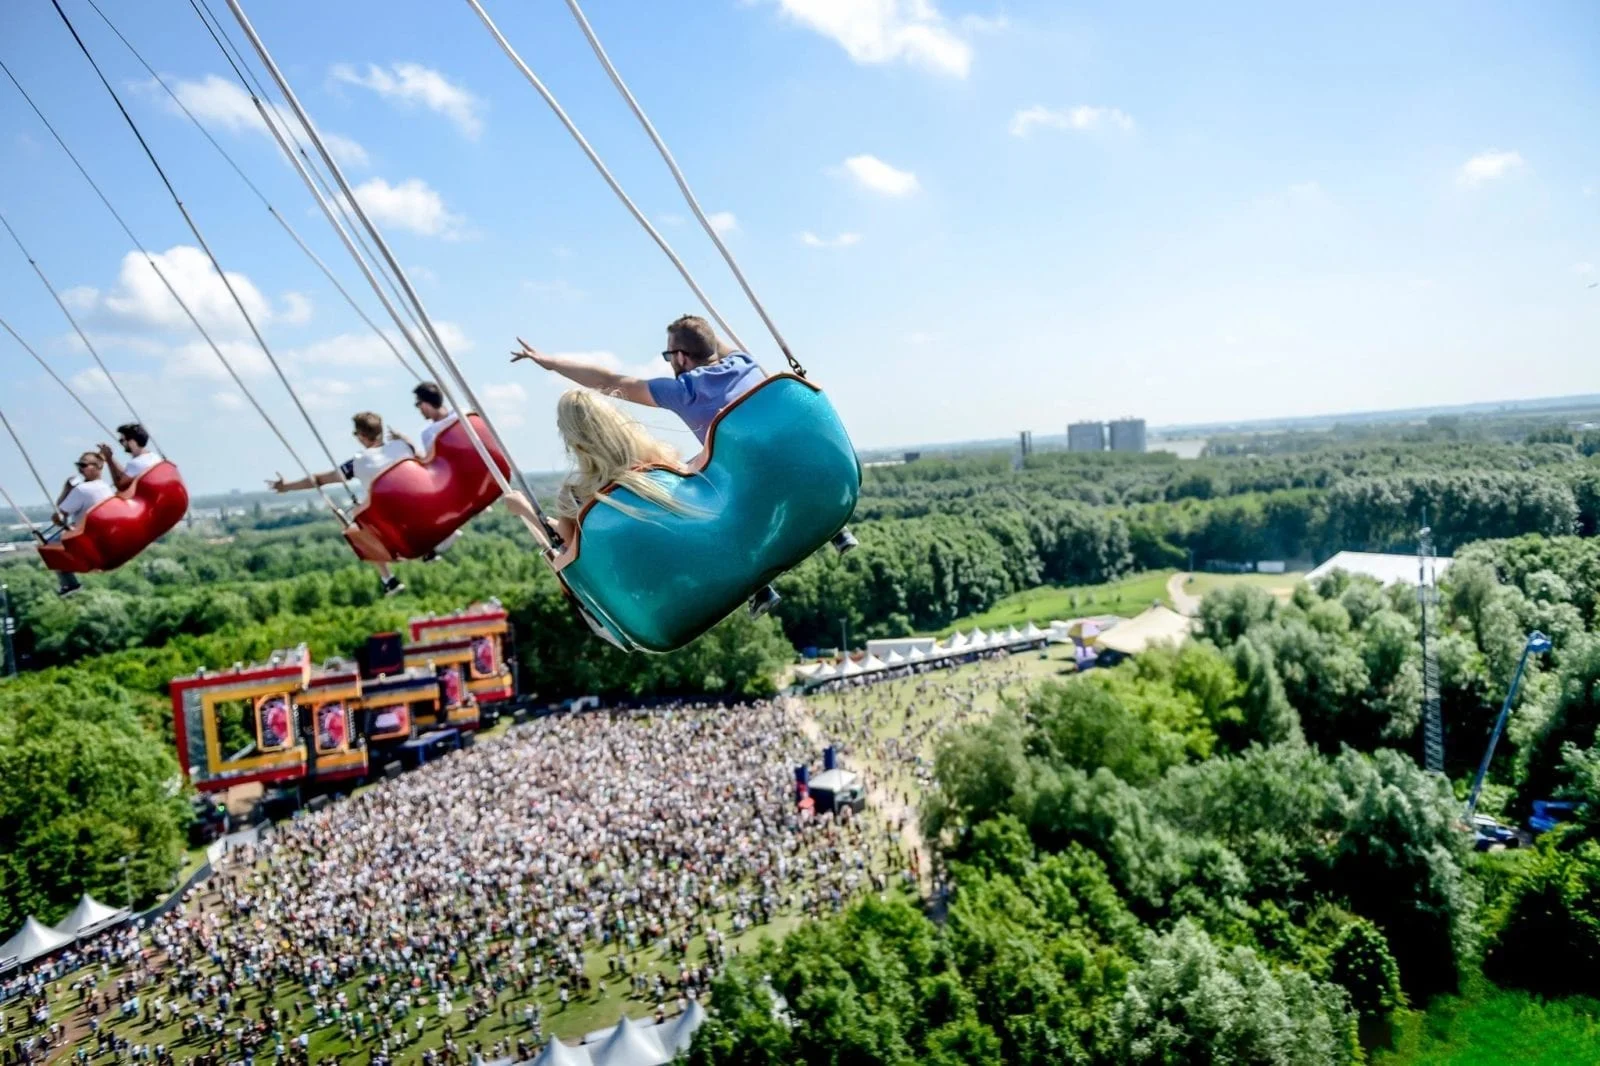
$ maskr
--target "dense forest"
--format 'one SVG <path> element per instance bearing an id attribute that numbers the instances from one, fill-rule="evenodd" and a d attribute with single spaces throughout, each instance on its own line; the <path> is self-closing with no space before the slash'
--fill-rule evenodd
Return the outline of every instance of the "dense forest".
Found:
<path id="1" fill-rule="evenodd" d="M 497 596 L 511 611 L 524 686 L 540 695 L 763 697 L 796 649 L 836 643 L 842 619 L 852 639 L 941 628 L 1022 588 L 1099 582 L 1145 568 L 1317 559 L 1340 549 L 1409 549 L 1423 521 L 1453 556 L 1435 625 L 1451 784 L 1417 769 L 1421 668 L 1416 596 L 1337 575 L 1284 601 L 1244 587 L 1208 597 L 1195 644 L 1037 692 L 1027 703 L 950 737 L 937 755 L 938 802 L 926 818 L 958 886 L 943 925 L 901 905 L 873 904 L 811 927 L 732 969 L 717 992 L 718 1016 L 694 1054 L 705 1063 L 808 1063 L 819 1055 L 805 1040 L 828 1033 L 834 1062 L 1131 1061 L 1348 1062 L 1359 1054 L 1357 1031 L 1474 973 L 1544 992 L 1592 992 L 1600 941 L 1600 815 L 1588 812 L 1523 856 L 1474 857 L 1455 826 L 1464 778 L 1474 769 L 1529 630 L 1550 634 L 1554 651 L 1531 663 L 1482 808 L 1515 820 L 1540 798 L 1591 799 L 1600 787 L 1600 538 L 1600 463 L 1584 438 L 1553 432 L 1532 441 L 1379 438 L 1260 450 L 1232 443 L 1197 461 L 1162 455 L 974 455 L 869 469 L 853 527 L 862 547 L 844 558 L 825 550 L 779 581 L 782 604 L 759 622 L 738 614 L 690 648 L 668 656 L 625 656 L 589 636 L 509 518 L 485 514 L 440 563 L 401 567 L 408 594 L 387 601 L 329 523 L 286 512 L 239 519 L 216 535 L 178 534 L 65 601 L 34 561 L 0 563 L 17 617 L 22 674 L 0 687 L 0 929 L 31 913 L 54 919 L 83 891 L 123 900 L 122 855 L 136 898 L 151 900 L 172 883 L 187 815 L 170 741 L 169 678 L 307 642 L 318 658 L 351 654 L 371 632 L 400 628 L 408 616 Z M 819 1029 L 774 1023 L 772 990 Z"/>

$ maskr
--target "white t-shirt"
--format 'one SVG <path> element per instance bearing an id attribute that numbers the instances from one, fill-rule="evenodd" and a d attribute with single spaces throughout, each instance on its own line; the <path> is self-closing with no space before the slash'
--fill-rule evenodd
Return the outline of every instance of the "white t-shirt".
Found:
<path id="1" fill-rule="evenodd" d="M 419 448 L 422 455 L 428 454 L 431 450 L 434 439 L 446 429 L 458 421 L 458 416 L 453 413 L 438 421 L 429 421 L 422 429 L 419 438 Z"/>
<path id="2" fill-rule="evenodd" d="M 393 440 L 367 449 L 338 468 L 346 479 L 358 479 L 367 486 L 380 474 L 401 460 L 412 457 L 413 453 L 410 446 L 403 441 Z"/>
<path id="3" fill-rule="evenodd" d="M 66 516 L 68 526 L 77 526 L 91 507 L 115 494 L 114 487 L 102 480 L 81 482 L 68 493 L 59 506 L 60 511 Z"/>
<path id="4" fill-rule="evenodd" d="M 123 465 L 123 471 L 130 478 L 135 478 L 163 460 L 161 455 L 152 449 L 148 449 L 140 455 L 129 458 Z"/>

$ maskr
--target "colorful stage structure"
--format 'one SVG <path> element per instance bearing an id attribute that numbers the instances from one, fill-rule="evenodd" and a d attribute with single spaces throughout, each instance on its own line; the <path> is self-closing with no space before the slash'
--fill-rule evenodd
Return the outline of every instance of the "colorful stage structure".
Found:
<path id="1" fill-rule="evenodd" d="M 510 630 L 506 611 L 493 601 L 447 616 L 412 619 L 409 645 L 396 633 L 373 635 L 354 663 L 337 658 L 315 667 L 307 645 L 276 652 L 264 664 L 236 664 L 224 671 L 201 670 L 170 683 L 178 756 L 186 778 L 200 791 L 214 792 L 249 783 L 272 785 L 317 784 L 363 778 L 386 764 L 403 745 L 432 730 L 477 730 L 485 707 L 516 699 L 515 677 L 506 653 Z"/>

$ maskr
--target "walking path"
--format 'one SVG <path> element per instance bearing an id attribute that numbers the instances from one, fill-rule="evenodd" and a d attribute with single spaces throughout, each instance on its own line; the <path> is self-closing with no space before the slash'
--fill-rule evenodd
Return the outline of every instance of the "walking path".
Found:
<path id="1" fill-rule="evenodd" d="M 1177 572 L 1169 578 L 1166 589 L 1168 597 L 1177 613 L 1191 617 L 1196 616 L 1200 611 L 1201 598 L 1190 594 L 1186 588 L 1187 582 L 1194 576 L 1189 572 Z"/>

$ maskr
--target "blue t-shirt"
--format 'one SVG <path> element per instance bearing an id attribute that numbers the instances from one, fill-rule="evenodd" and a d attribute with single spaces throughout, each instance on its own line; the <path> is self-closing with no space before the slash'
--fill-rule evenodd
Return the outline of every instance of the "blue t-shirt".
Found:
<path id="1" fill-rule="evenodd" d="M 678 377 L 649 379 L 648 384 L 651 396 L 657 406 L 678 415 L 702 443 L 710 424 L 722 409 L 764 380 L 765 374 L 746 353 L 735 352 L 725 356 L 719 362 L 696 368 Z"/>

